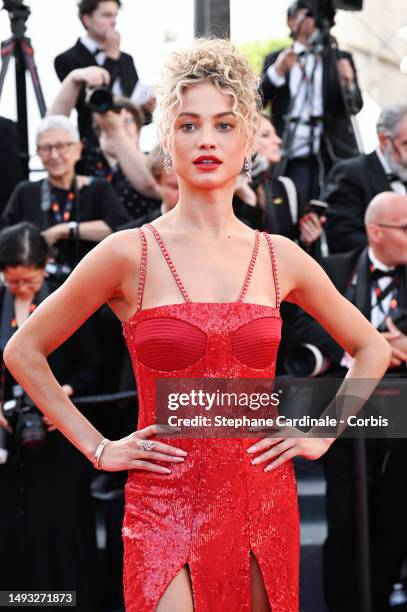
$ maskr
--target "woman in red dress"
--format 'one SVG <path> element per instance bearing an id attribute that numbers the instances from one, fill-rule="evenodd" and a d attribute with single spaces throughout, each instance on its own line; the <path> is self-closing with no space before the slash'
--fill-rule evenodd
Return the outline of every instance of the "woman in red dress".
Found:
<path id="1" fill-rule="evenodd" d="M 299 530 L 296 486 L 291 459 L 297 454 L 315 460 L 329 448 L 332 438 L 177 438 L 161 435 L 156 425 L 156 381 L 160 379 L 195 378 L 272 379 L 280 336 L 280 301 L 286 299 L 300 305 L 317 318 L 354 359 L 347 377 L 380 379 L 389 362 L 389 346 L 359 312 L 338 293 L 318 264 L 287 238 L 258 233 L 243 224 L 233 215 L 232 200 L 236 178 L 250 153 L 258 109 L 257 81 L 245 58 L 226 40 L 199 40 L 186 52 L 173 53 L 167 65 L 162 89 L 158 127 L 167 165 L 171 162 L 179 178 L 180 198 L 174 209 L 140 230 L 125 230 L 106 239 L 84 258 L 63 286 L 37 309 L 6 347 L 5 360 L 12 373 L 47 417 L 99 468 L 109 471 L 129 469 L 123 535 L 125 547 L 124 576 L 126 610 L 133 612 L 187 612 L 298 611 Z M 136 431 L 122 440 L 108 441 L 74 407 L 52 375 L 45 360 L 47 356 L 105 301 L 121 320 L 137 378 L 139 397 L 139 423 Z"/>

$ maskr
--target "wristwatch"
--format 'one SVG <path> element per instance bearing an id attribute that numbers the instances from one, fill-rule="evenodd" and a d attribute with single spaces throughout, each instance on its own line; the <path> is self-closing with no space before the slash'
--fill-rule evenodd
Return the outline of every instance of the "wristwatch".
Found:
<path id="1" fill-rule="evenodd" d="M 69 238 L 73 239 L 74 238 L 76 237 L 78 228 L 78 223 L 75 221 L 70 221 L 69 223 L 68 221 L 69 233 Z"/>

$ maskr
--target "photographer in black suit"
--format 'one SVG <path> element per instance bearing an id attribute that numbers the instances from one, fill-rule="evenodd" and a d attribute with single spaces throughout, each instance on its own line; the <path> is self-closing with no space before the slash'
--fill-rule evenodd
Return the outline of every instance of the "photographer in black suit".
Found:
<path id="1" fill-rule="evenodd" d="M 144 112 L 151 112 L 154 105 L 154 101 L 146 86 L 140 82 L 132 57 L 120 50 L 120 35 L 116 28 L 116 19 L 121 4 L 120 0 L 81 0 L 78 4 L 80 19 L 87 33 L 79 39 L 74 46 L 55 58 L 55 69 L 61 81 L 74 69 L 97 65 L 104 67 L 109 72 L 112 91 L 115 96 L 124 96 L 132 98 L 133 102 L 143 107 Z M 91 112 L 85 104 L 85 89 L 83 88 L 76 106 L 78 113 L 78 125 L 81 137 L 86 139 L 96 145 L 97 140 L 92 128 Z"/>
<path id="2" fill-rule="evenodd" d="M 351 159 L 339 162 L 333 167 L 328 179 L 326 191 L 324 198 L 329 204 L 326 227 L 326 232 L 330 253 L 339 253 L 365 247 L 367 239 L 364 223 L 364 215 L 368 204 L 375 195 L 384 191 L 394 191 L 401 194 L 407 193 L 407 104 L 396 104 L 384 108 L 377 122 L 378 148 L 368 155 L 364 154 Z"/>
<path id="3" fill-rule="evenodd" d="M 393 349 L 387 376 L 407 376 L 407 196 L 384 191 L 375 197 L 366 210 L 365 218 L 368 246 L 348 253 L 330 255 L 324 264 L 325 269 L 339 291 L 349 299 L 383 335 Z M 369 499 L 369 523 L 371 562 L 372 612 L 383 612 L 389 610 L 388 600 L 394 583 L 399 582 L 402 564 L 407 552 L 407 444 L 405 439 L 379 439 L 371 438 L 366 440 L 367 480 Z M 324 546 L 324 590 L 330 612 L 358 612 L 360 608 L 358 600 L 358 572 L 356 503 L 355 490 L 355 461 L 353 439 L 339 439 L 326 454 L 323 461 L 327 482 L 326 508 L 328 525 L 328 536 Z M 315 320 L 301 311 L 291 331 L 291 364 L 300 354 L 302 363 L 309 363 L 314 375 L 318 374 L 317 366 L 331 364 L 329 374 L 343 377 L 352 360 Z M 405 316 L 394 323 L 404 310 Z"/>
<path id="4" fill-rule="evenodd" d="M 272 119 L 279 136 L 283 134 L 287 112 L 298 120 L 285 174 L 293 179 L 303 196 L 304 202 L 319 196 L 320 175 L 324 175 L 338 158 L 345 158 L 355 155 L 358 151 L 345 104 L 345 96 L 350 112 L 357 113 L 362 107 L 363 103 L 357 80 L 356 70 L 351 55 L 343 51 L 338 51 L 338 61 L 329 47 L 323 50 L 322 56 L 313 53 L 310 43 L 315 35 L 316 21 L 309 4 L 306 0 L 297 0 L 289 6 L 287 17 L 291 35 L 294 40 L 293 46 L 270 54 L 265 58 L 263 67 L 261 91 L 264 101 L 272 103 Z"/>

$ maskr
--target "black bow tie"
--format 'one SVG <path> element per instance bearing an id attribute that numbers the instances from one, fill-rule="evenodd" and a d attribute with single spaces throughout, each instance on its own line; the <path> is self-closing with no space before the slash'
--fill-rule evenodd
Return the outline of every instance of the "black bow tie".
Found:
<path id="1" fill-rule="evenodd" d="M 393 173 L 387 173 L 386 175 L 389 182 L 390 183 L 394 181 L 398 181 L 400 180 L 398 176 Z"/>
<path id="2" fill-rule="evenodd" d="M 93 54 L 95 58 L 100 52 L 104 51 L 104 49 L 99 47 L 97 48 L 96 48 L 92 54 Z"/>
<path id="3" fill-rule="evenodd" d="M 386 173 L 387 179 L 389 182 L 389 183 L 393 183 L 394 181 L 398 181 L 398 182 L 403 184 L 406 188 L 407 186 L 407 181 L 403 181 L 398 175 L 393 173 L 395 172 L 389 172 L 391 173 L 387 174 Z"/>
<path id="4" fill-rule="evenodd" d="M 381 278 L 388 277 L 394 277 L 398 276 L 398 272 L 397 268 L 396 268 L 389 270 L 383 270 L 376 268 L 370 270 L 370 277 L 373 281 Z"/>

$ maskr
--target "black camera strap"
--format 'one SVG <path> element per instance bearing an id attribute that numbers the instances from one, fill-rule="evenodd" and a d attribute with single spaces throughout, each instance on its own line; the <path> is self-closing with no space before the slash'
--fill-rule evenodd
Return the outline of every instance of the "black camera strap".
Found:
<path id="1" fill-rule="evenodd" d="M 78 201 L 78 190 L 76 177 L 74 177 L 71 187 L 67 193 L 65 202 L 62 208 L 55 194 L 54 188 L 47 178 L 41 182 L 41 210 L 43 214 L 43 229 L 49 227 L 50 216 L 52 213 L 56 224 L 69 222 L 73 216 L 77 217 Z M 75 218 L 76 222 L 79 219 Z"/>
<path id="2" fill-rule="evenodd" d="M 76 176 L 75 176 L 72 182 L 71 188 L 68 192 L 63 212 L 53 192 L 53 188 L 48 179 L 41 180 L 41 200 L 42 222 L 42 229 L 44 230 L 50 227 L 50 221 L 51 214 L 53 214 L 55 222 L 51 225 L 62 223 L 66 223 L 72 220 L 76 221 L 77 225 L 74 236 L 75 242 L 75 259 L 77 264 L 80 258 L 79 247 L 80 236 L 79 235 L 80 211 L 80 204 L 79 193 Z"/>

